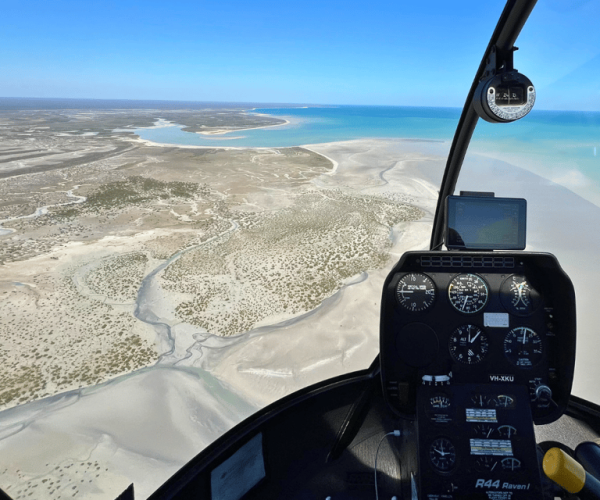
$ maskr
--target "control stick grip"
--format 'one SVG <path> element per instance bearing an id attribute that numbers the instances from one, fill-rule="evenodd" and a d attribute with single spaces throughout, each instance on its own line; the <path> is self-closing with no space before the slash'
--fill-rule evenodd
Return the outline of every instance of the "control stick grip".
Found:
<path id="1" fill-rule="evenodd" d="M 543 459 L 543 470 L 547 477 L 569 492 L 576 495 L 582 500 L 600 500 L 600 481 L 586 471 L 582 465 L 577 461 L 555 446 L 546 452 Z"/>

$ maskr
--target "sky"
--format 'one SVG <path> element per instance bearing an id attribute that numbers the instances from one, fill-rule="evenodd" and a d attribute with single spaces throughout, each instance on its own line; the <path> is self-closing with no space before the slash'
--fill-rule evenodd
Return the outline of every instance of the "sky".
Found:
<path id="1" fill-rule="evenodd" d="M 140 1 L 0 0 L 2 19 L 0 34 L 0 97 L 54 97 L 286 103 L 447 106 L 462 107 L 475 72 L 504 4 L 504 0 L 474 0 L 417 2 L 405 0 L 357 2 L 334 0 L 314 0 L 287 2 L 265 0 L 175 1 Z M 539 109 L 579 109 L 600 110 L 600 31 L 595 27 L 600 16 L 600 2 L 593 0 L 540 0 L 519 40 L 514 66 L 530 77 L 537 89 Z"/>

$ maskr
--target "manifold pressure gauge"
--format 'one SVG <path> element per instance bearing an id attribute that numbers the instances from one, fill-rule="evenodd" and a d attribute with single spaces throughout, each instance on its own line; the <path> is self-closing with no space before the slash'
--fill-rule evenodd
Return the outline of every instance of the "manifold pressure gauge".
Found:
<path id="1" fill-rule="evenodd" d="M 411 312 L 422 312 L 427 310 L 433 305 L 436 295 L 436 289 L 432 280 L 424 274 L 420 273 L 410 273 L 401 277 L 396 287 L 396 296 L 401 307 Z"/>
<path id="2" fill-rule="evenodd" d="M 535 102 L 536 94 L 534 86 L 528 78 L 514 70 L 504 72 L 483 80 L 479 84 L 476 90 L 473 103 L 475 110 L 480 117 L 488 122 L 501 123 L 511 122 L 520 119 L 529 113 Z"/>

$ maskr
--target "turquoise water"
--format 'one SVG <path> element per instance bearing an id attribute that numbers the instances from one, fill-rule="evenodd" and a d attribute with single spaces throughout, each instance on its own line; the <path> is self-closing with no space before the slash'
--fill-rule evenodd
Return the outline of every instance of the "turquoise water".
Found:
<path id="1" fill-rule="evenodd" d="M 368 138 L 415 138 L 431 140 L 451 141 L 458 123 L 461 110 L 456 108 L 361 106 L 340 106 L 334 107 L 282 108 L 266 108 L 249 111 L 283 118 L 291 122 L 287 125 L 251 130 L 235 131 L 227 134 L 211 137 L 181 131 L 179 126 L 151 129 L 139 129 L 135 132 L 144 139 L 160 143 L 220 147 L 285 147 Z M 480 120 L 474 135 L 470 151 L 504 160 L 561 183 L 591 201 L 600 204 L 600 112 L 545 111 L 533 110 L 526 118 L 512 124 L 491 124 Z"/>
<path id="2" fill-rule="evenodd" d="M 183 132 L 179 127 L 168 127 L 157 129 L 139 129 L 135 132 L 144 139 L 164 143 L 221 147 L 287 147 L 309 144 L 341 141 L 369 137 L 394 138 L 400 137 L 445 140 L 451 138 L 460 117 L 460 109 L 446 108 L 363 106 L 341 106 L 336 107 L 286 108 L 256 109 L 252 111 L 282 118 L 291 122 L 287 125 L 249 130 L 236 131 L 223 135 L 209 137 L 199 134 Z"/>

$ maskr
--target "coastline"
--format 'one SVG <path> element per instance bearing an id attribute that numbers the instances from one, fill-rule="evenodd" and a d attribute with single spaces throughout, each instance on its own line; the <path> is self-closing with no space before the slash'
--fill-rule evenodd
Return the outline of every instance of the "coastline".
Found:
<path id="1" fill-rule="evenodd" d="M 256 127 L 241 128 L 235 129 L 226 129 L 203 132 L 195 132 L 199 134 L 211 136 L 212 135 L 221 135 L 226 134 L 232 132 L 236 132 L 250 130 L 262 129 L 276 127 L 280 127 L 288 125 L 291 123 L 289 120 L 281 118 L 285 123 L 281 123 Z M 249 113 L 247 112 L 243 114 L 253 114 L 258 116 L 273 117 L 267 114 L 261 113 Z"/>
<path id="2" fill-rule="evenodd" d="M 87 473 L 87 462 L 102 464 L 102 473 L 84 494 L 87 498 L 101 500 L 118 496 L 133 480 L 142 499 L 151 493 L 190 458 L 246 416 L 278 398 L 318 381 L 369 366 L 378 352 L 379 299 L 381 283 L 394 262 L 404 251 L 427 248 L 439 183 L 444 167 L 448 143 L 414 140 L 370 138 L 299 146 L 332 161 L 333 169 L 309 181 L 311 187 L 354 192 L 416 205 L 425 213 L 419 221 L 398 223 L 390 231 L 390 259 L 384 268 L 369 270 L 352 280 L 312 311 L 286 321 L 274 316 L 238 337 L 219 337 L 181 326 L 175 332 L 177 364 L 169 366 L 159 364 L 117 377 L 99 385 L 65 392 L 0 412 L 0 470 L 6 471 L 0 484 L 10 494 L 27 484 L 41 486 L 41 481 L 74 480 Z M 558 185 L 518 167 L 495 159 L 475 155 L 468 157 L 457 189 L 480 190 L 493 179 L 497 196 L 523 196 L 529 200 L 531 219 L 527 250 L 554 251 L 575 283 L 594 283 L 600 276 L 591 275 L 573 242 L 578 240 L 583 248 L 600 244 L 597 236 L 571 222 L 586 212 L 591 224 L 600 223 L 600 210 Z M 581 318 L 580 327 L 586 333 L 579 338 L 578 355 L 586 367 L 593 365 L 593 329 L 597 321 L 593 318 Z M 121 139 L 156 147 L 211 149 L 227 151 L 285 149 L 167 145 L 130 137 Z M 149 236 L 135 232 L 108 240 L 128 251 Z M 21 266 L 30 277 L 55 264 L 50 254 Z M 590 398 L 594 373 L 578 373 L 577 394 Z M 579 300 L 589 308 L 595 294 L 583 287 L 577 294 Z M 84 253 L 91 246 L 78 243 L 55 254 Z M 174 307 L 168 295 L 161 310 L 168 314 Z M 560 226 L 568 237 L 557 239 L 553 227 Z M 156 439 L 156 429 L 161 429 L 161 439 Z"/>
<path id="3" fill-rule="evenodd" d="M 180 328 L 174 332 L 177 366 L 159 364 L 117 377 L 102 384 L 74 390 L 11 408 L 0 413 L 0 470 L 5 471 L 0 484 L 8 493 L 46 481 L 56 481 L 62 476 L 71 480 L 85 473 L 88 461 L 102 467 L 103 473 L 81 492 L 87 498 L 100 500 L 115 497 L 133 481 L 140 498 L 147 496 L 196 453 L 241 420 L 269 402 L 323 379 L 369 366 L 378 351 L 378 308 L 372 297 L 379 295 L 380 282 L 388 271 L 391 260 L 385 268 L 367 271 L 360 279 L 351 280 L 313 311 L 289 320 L 276 316 L 262 322 L 252 331 L 237 337 L 226 338 L 198 333 L 198 329 Z M 389 171 L 389 164 L 395 162 L 400 146 L 379 141 L 364 140 L 311 146 L 311 150 L 335 163 L 335 171 L 325 173 L 305 186 L 311 190 L 322 184 L 328 189 L 336 188 L 374 195 L 381 189 L 384 197 L 391 197 L 389 184 L 381 180 L 381 170 L 387 170 L 390 182 L 403 184 L 398 200 L 422 206 L 426 216 L 422 221 L 400 223 L 394 230 L 392 254 L 401 253 L 405 249 L 422 247 L 426 242 L 434 199 L 429 189 L 423 202 L 403 194 L 419 190 L 406 173 Z M 53 262 L 50 255 L 26 262 L 11 264 L 10 269 L 18 268 L 27 275 L 13 280 L 28 283 L 33 275 Z M 127 241 L 126 251 L 135 250 L 150 234 L 135 233 L 106 241 L 115 246 Z M 91 259 L 90 246 L 84 243 L 59 250 L 61 261 L 71 262 L 68 255 L 73 252 Z M 162 315 L 174 310 L 167 295 Z M 160 428 L 163 438 L 157 440 L 153 429 Z M 31 441 L 36 443 L 36 450 L 32 459 Z M 419 156 L 412 152 L 406 157 L 417 160 Z M 79 436 L 76 443 L 71 438 L 74 431 Z M 322 347 L 317 351 L 312 347 L 317 343 Z M 281 192 L 282 201 L 290 196 Z M 120 247 L 114 246 L 111 251 L 121 251 Z M 186 358 L 185 352 L 196 354 Z"/>

